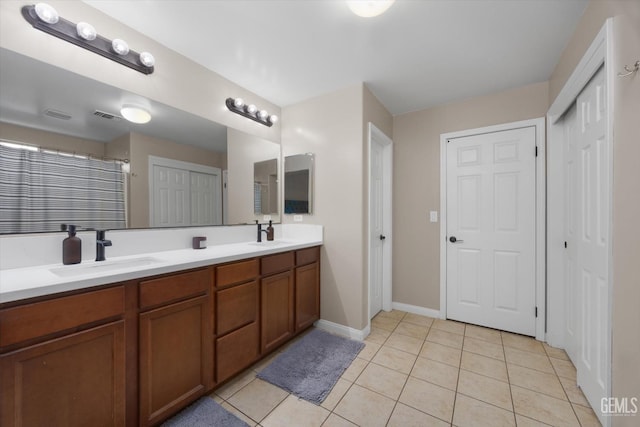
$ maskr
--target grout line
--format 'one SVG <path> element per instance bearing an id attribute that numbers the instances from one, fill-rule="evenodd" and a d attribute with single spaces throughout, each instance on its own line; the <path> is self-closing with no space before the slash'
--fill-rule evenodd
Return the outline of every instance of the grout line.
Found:
<path id="1" fill-rule="evenodd" d="M 508 366 L 506 354 L 504 343 L 504 341 L 502 338 L 502 334 L 501 332 L 500 336 L 502 344 L 503 355 L 504 359 L 506 373 L 507 377 L 507 381 L 509 388 L 509 392 L 511 400 L 512 411 L 514 423 L 517 427 L 517 420 L 516 416 L 514 400 L 513 395 L 512 386 L 510 378 Z"/>

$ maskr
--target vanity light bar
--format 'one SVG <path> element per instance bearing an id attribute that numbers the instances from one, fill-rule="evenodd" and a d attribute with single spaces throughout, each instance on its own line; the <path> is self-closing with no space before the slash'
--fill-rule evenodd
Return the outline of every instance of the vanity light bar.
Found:
<path id="1" fill-rule="evenodd" d="M 37 29 L 86 49 L 147 75 L 153 73 L 155 60 L 151 54 L 147 52 L 138 53 L 129 49 L 126 43 L 121 39 L 110 40 L 95 33 L 95 29 L 90 24 L 83 22 L 76 24 L 59 16 L 54 8 L 44 3 L 39 3 L 35 5 L 27 5 L 22 7 L 22 15 L 33 27 Z"/>
<path id="2" fill-rule="evenodd" d="M 226 105 L 230 111 L 238 114 L 253 120 L 266 126 L 270 127 L 278 121 L 279 119 L 277 115 L 271 115 L 265 110 L 260 110 L 253 104 L 245 104 L 241 98 L 226 98 Z"/>

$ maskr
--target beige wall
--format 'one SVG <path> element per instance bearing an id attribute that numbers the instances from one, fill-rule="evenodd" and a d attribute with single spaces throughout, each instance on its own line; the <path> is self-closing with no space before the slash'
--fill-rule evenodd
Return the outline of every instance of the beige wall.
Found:
<path id="1" fill-rule="evenodd" d="M 545 115 L 548 108 L 548 86 L 546 82 L 530 85 L 495 94 L 475 98 L 393 117 L 394 165 L 393 188 L 394 195 L 393 227 L 393 301 L 438 310 L 440 305 L 439 250 L 440 223 L 429 223 L 429 210 L 440 211 L 440 134 L 468 129 L 541 117 Z"/>
<path id="2" fill-rule="evenodd" d="M 40 147 L 54 149 L 67 152 L 92 155 L 98 157 L 102 157 L 106 155 L 104 143 L 40 130 L 16 125 L 7 123 L 0 122 L 0 139 L 16 142 L 21 142 L 36 145 Z"/>
<path id="3" fill-rule="evenodd" d="M 76 73 L 134 93 L 237 129 L 275 141 L 280 140 L 280 126 L 267 127 L 230 112 L 225 105 L 226 97 L 240 97 L 274 114 L 280 115 L 280 108 L 207 69 L 193 62 L 82 2 L 74 0 L 48 0 L 61 16 L 73 22 L 87 21 L 96 27 L 101 35 L 111 39 L 124 38 L 133 50 L 140 52 L 146 50 L 152 53 L 156 59 L 155 72 L 148 76 L 89 51 L 35 29 L 22 16 L 20 10 L 23 5 L 33 4 L 33 1 L 17 0 L 1 0 L 0 5 L 0 46 Z"/>

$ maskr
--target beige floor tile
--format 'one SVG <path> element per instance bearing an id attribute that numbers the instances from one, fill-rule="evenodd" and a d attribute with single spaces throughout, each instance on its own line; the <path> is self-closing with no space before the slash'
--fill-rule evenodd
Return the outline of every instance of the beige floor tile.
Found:
<path id="1" fill-rule="evenodd" d="M 504 360 L 504 351 L 502 345 L 496 344 L 479 339 L 470 337 L 465 337 L 464 345 L 463 350 L 500 360 Z"/>
<path id="2" fill-rule="evenodd" d="M 383 346 L 371 361 L 378 364 L 400 372 L 404 374 L 409 374 L 417 357 L 417 356 L 406 352 L 389 347 Z"/>
<path id="3" fill-rule="evenodd" d="M 407 379 L 408 375 L 399 372 L 374 363 L 370 363 L 358 378 L 355 383 L 372 391 L 374 391 L 390 398 L 397 400 Z"/>
<path id="4" fill-rule="evenodd" d="M 504 382 L 508 382 L 506 363 L 504 361 L 474 353 L 463 351 L 462 354 L 462 358 L 460 367 L 465 370 L 474 372 L 478 374 L 485 375 Z"/>
<path id="5" fill-rule="evenodd" d="M 504 349 L 507 363 L 525 367 L 548 373 L 555 373 L 550 361 L 546 355 L 532 353 L 530 352 L 517 350 L 513 348 L 505 347 Z"/>
<path id="6" fill-rule="evenodd" d="M 418 410 L 448 422 L 451 422 L 455 397 L 455 392 L 416 378 L 410 376 L 398 401 Z"/>
<path id="7" fill-rule="evenodd" d="M 341 378 L 346 380 L 350 382 L 354 382 L 364 369 L 369 362 L 363 359 L 356 357 L 342 375 Z"/>
<path id="8" fill-rule="evenodd" d="M 423 427 L 427 426 L 432 427 L 448 427 L 449 423 L 446 422 L 422 412 L 401 403 L 398 403 L 395 408 L 387 425 L 387 427 Z"/>
<path id="9" fill-rule="evenodd" d="M 227 400 L 234 394 L 245 386 L 253 381 L 256 377 L 256 373 L 253 369 L 249 369 L 216 390 L 215 393 L 223 399 Z"/>
<path id="10" fill-rule="evenodd" d="M 555 371 L 558 376 L 574 380 L 576 380 L 576 370 L 572 362 L 560 359 L 550 358 L 550 361 Z"/>
<path id="11" fill-rule="evenodd" d="M 401 321 L 395 330 L 394 333 L 400 334 L 423 340 L 426 338 L 429 328 L 428 326 L 424 326 L 418 325 L 404 321 Z"/>
<path id="12" fill-rule="evenodd" d="M 221 404 L 224 402 L 224 399 L 223 399 L 219 396 L 214 393 L 212 393 L 208 396 L 213 399 L 216 403 Z"/>
<path id="13" fill-rule="evenodd" d="M 336 414 L 360 426 L 368 426 L 372 427 L 381 426 L 385 426 L 390 416 L 395 405 L 395 401 L 379 394 L 354 384 L 349 390 L 334 410 Z"/>
<path id="14" fill-rule="evenodd" d="M 329 410 L 333 410 L 342 398 L 352 384 L 352 383 L 341 378 L 340 377 L 330 392 L 321 404 L 321 406 Z"/>
<path id="15" fill-rule="evenodd" d="M 222 407 L 249 425 L 249 426 L 254 427 L 258 425 L 258 423 L 227 402 L 220 403 Z"/>
<path id="16" fill-rule="evenodd" d="M 385 346 L 389 346 L 412 354 L 418 355 L 421 349 L 424 339 L 415 338 L 408 336 L 399 334 L 395 332 L 386 340 Z"/>
<path id="17" fill-rule="evenodd" d="M 391 334 L 391 332 L 389 331 L 377 328 L 372 328 L 370 333 L 365 339 L 366 342 L 372 342 L 381 345 L 383 345 Z"/>
<path id="18" fill-rule="evenodd" d="M 554 358 L 564 360 L 570 360 L 567 354 L 563 349 L 553 347 L 543 342 L 543 346 L 548 356 Z"/>
<path id="19" fill-rule="evenodd" d="M 450 320 L 439 319 L 435 319 L 431 327 L 437 329 L 457 334 L 464 335 L 465 327 L 466 324 Z"/>
<path id="20" fill-rule="evenodd" d="M 539 421 L 535 420 L 532 419 L 519 414 L 516 414 L 516 423 L 518 427 L 546 427 L 550 424 L 546 424 Z"/>
<path id="21" fill-rule="evenodd" d="M 513 385 L 511 387 L 515 411 L 517 413 L 551 425 L 566 426 L 578 426 L 579 423 L 569 402 L 552 397 L 526 389 Z"/>
<path id="22" fill-rule="evenodd" d="M 550 374 L 512 364 L 508 364 L 509 382 L 515 385 L 535 391 L 564 400 L 568 400 L 563 388 L 558 378 L 555 374 Z"/>
<path id="23" fill-rule="evenodd" d="M 411 313 L 407 313 L 403 320 L 405 322 L 427 327 L 430 327 L 435 319 L 431 318 L 431 317 L 419 315 Z"/>
<path id="24" fill-rule="evenodd" d="M 401 320 L 407 315 L 407 313 L 403 311 L 399 310 L 392 310 L 390 311 L 381 311 L 374 317 L 380 317 L 392 319 L 400 321 Z"/>
<path id="25" fill-rule="evenodd" d="M 440 329 L 435 329 L 432 327 L 429 332 L 426 339 L 427 341 L 434 342 L 444 345 L 459 349 L 462 348 L 463 340 L 463 335 L 445 331 Z"/>
<path id="26" fill-rule="evenodd" d="M 286 426 L 307 427 L 320 427 L 324 421 L 328 418 L 330 411 L 322 407 L 306 401 L 290 394 L 286 399 L 273 410 L 260 424 L 264 427 L 279 427 Z"/>
<path id="27" fill-rule="evenodd" d="M 362 342 L 366 345 L 365 346 L 358 354 L 357 357 L 365 360 L 370 361 L 381 347 L 381 344 L 374 343 L 374 342 L 364 340 L 366 341 Z"/>
<path id="28" fill-rule="evenodd" d="M 333 413 L 332 413 L 322 425 L 322 427 L 359 427 L 355 424 L 354 424 L 347 420 Z"/>
<path id="29" fill-rule="evenodd" d="M 593 410 L 589 407 L 584 407 L 580 405 L 573 405 L 574 410 L 582 427 L 601 427 L 601 424 Z"/>
<path id="30" fill-rule="evenodd" d="M 275 352 L 261 360 L 255 363 L 251 368 L 255 373 L 257 373 L 261 371 L 269 365 L 273 360 L 279 356 L 280 352 Z"/>
<path id="31" fill-rule="evenodd" d="M 496 344 L 502 345 L 501 335 L 500 331 L 484 327 L 473 325 L 466 325 L 465 332 L 465 336 L 483 340 Z"/>
<path id="32" fill-rule="evenodd" d="M 256 378 L 250 383 L 243 388 L 228 399 L 228 402 L 255 421 L 259 422 L 270 412 L 288 396 L 287 392 L 271 384 Z"/>
<path id="33" fill-rule="evenodd" d="M 460 366 L 461 350 L 435 343 L 427 341 L 424 344 L 419 356 L 444 363 L 453 366 L 458 367 Z"/>
<path id="34" fill-rule="evenodd" d="M 382 317 L 376 316 L 371 322 L 372 327 L 378 328 L 390 331 L 394 330 L 401 321 L 396 319 L 386 317 Z"/>
<path id="35" fill-rule="evenodd" d="M 504 382 L 468 371 L 461 370 L 459 375 L 458 392 L 465 395 L 505 409 L 509 411 L 513 409 L 509 384 Z"/>
<path id="36" fill-rule="evenodd" d="M 581 389 L 577 385 L 575 380 L 567 378 L 562 377 L 558 377 L 568 398 L 570 402 L 584 406 L 588 407 L 590 406 L 583 393 Z"/>
<path id="37" fill-rule="evenodd" d="M 423 358 L 418 358 L 410 374 L 412 376 L 455 391 L 457 386 L 459 369 L 455 367 L 439 362 Z"/>
<path id="38" fill-rule="evenodd" d="M 506 347 L 510 347 L 525 351 L 527 351 L 547 355 L 541 342 L 536 340 L 533 338 L 507 332 L 501 332 L 503 345 Z"/>
<path id="39" fill-rule="evenodd" d="M 481 401 L 471 398 L 461 394 L 457 394 L 455 404 L 453 419 L 453 425 L 460 427 L 502 427 L 515 426 L 515 416 L 513 412 L 505 410 Z"/>

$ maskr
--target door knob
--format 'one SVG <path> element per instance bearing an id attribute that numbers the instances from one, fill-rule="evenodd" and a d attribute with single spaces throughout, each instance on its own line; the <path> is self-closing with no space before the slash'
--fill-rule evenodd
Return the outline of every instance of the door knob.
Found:
<path id="1" fill-rule="evenodd" d="M 464 241 L 462 240 L 458 240 L 455 236 L 451 236 L 449 239 L 450 242 L 453 243 L 461 243 Z"/>
<path id="2" fill-rule="evenodd" d="M 387 237 L 381 234 L 379 237 L 380 240 L 385 240 L 386 238 Z"/>

